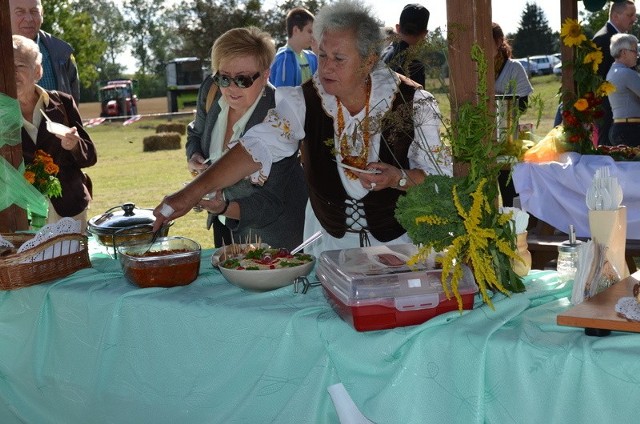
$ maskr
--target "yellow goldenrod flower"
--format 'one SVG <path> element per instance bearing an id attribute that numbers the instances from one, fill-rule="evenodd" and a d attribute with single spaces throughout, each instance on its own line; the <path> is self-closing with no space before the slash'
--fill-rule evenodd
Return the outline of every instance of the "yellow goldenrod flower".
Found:
<path id="1" fill-rule="evenodd" d="M 448 219 L 433 215 L 425 215 L 423 216 L 417 217 L 415 220 L 416 224 L 424 223 L 430 225 L 445 225 L 449 223 L 450 222 Z"/>
<path id="2" fill-rule="evenodd" d="M 578 21 L 570 18 L 567 18 L 561 28 L 561 36 L 564 44 L 570 47 L 576 46 L 587 40 L 586 35 L 582 31 L 582 29 Z"/>
<path id="3" fill-rule="evenodd" d="M 574 104 L 575 109 L 581 112 L 585 111 L 589 106 L 589 104 L 587 100 L 583 98 L 579 98 Z"/>

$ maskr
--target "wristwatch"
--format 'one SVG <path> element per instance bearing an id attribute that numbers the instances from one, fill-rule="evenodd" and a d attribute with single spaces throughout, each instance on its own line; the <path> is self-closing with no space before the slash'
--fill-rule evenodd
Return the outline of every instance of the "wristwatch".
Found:
<path id="1" fill-rule="evenodd" d="M 407 181 L 408 177 L 404 169 L 401 169 L 401 177 L 398 182 L 397 187 L 401 188 L 405 188 L 407 185 Z"/>

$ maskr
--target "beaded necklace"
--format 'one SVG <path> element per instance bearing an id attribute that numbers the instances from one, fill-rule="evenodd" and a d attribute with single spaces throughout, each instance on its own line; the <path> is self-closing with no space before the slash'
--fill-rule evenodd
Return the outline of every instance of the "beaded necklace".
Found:
<path id="1" fill-rule="evenodd" d="M 354 128 L 351 144 L 346 134 L 343 134 L 345 127 L 344 116 L 342 110 L 342 105 L 340 99 L 336 97 L 338 112 L 337 110 L 338 134 L 341 134 L 340 145 L 340 153 L 342 157 L 342 163 L 358 168 L 364 169 L 368 162 L 368 156 L 370 140 L 369 125 L 369 104 L 371 92 L 371 80 L 369 77 L 367 80 L 366 95 L 365 116 L 362 122 L 363 137 L 362 137 L 363 143 L 357 155 L 351 155 L 352 152 L 358 148 L 357 144 L 357 124 Z M 358 176 L 353 172 L 349 170 L 345 170 L 346 176 L 350 179 L 358 179 Z"/>

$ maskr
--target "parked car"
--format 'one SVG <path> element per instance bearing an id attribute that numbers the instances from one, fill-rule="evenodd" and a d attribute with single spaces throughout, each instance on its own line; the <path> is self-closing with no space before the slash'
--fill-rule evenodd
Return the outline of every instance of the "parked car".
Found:
<path id="1" fill-rule="evenodd" d="M 528 59 L 536 63 L 541 74 L 545 75 L 549 75 L 553 72 L 553 68 L 560 60 L 556 57 L 552 55 L 537 55 L 531 56 Z"/>
<path id="2" fill-rule="evenodd" d="M 562 62 L 558 62 L 553 68 L 553 74 L 557 76 L 561 76 L 562 74 Z"/>
<path id="3" fill-rule="evenodd" d="M 522 64 L 529 78 L 535 75 L 540 75 L 540 72 L 537 64 L 533 61 L 531 61 L 526 58 L 521 58 L 517 59 L 513 59 L 515 60 Z"/>

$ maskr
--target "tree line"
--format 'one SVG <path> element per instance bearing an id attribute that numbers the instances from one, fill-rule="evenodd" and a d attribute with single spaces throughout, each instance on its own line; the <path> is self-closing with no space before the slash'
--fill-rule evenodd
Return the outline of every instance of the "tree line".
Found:
<path id="1" fill-rule="evenodd" d="M 269 9 L 264 0 L 183 0 L 175 1 L 139 0 L 59 0 L 43 1 L 44 13 L 43 29 L 69 42 L 74 48 L 82 85 L 81 101 L 96 101 L 99 86 L 106 81 L 125 77 L 137 79 L 139 97 L 156 97 L 166 95 L 165 66 L 171 60 L 178 57 L 198 57 L 206 63 L 210 55 L 211 46 L 217 37 L 231 28 L 255 25 L 270 33 L 278 46 L 285 45 L 287 36 L 284 18 L 288 10 L 299 5 L 315 14 L 324 4 L 332 0 L 278 1 Z M 542 9 L 532 2 L 525 5 L 516 33 L 506 35 L 511 40 L 515 58 L 560 52 L 560 33 L 552 31 Z M 428 60 L 433 77 L 441 77 L 446 64 L 447 45 L 441 28 L 430 29 L 428 43 L 432 46 Z M 607 7 L 601 11 L 581 16 L 587 34 L 594 34 L 607 20 Z M 126 49 L 130 51 L 136 62 L 137 69 L 133 75 L 124 75 L 125 67 L 119 61 Z"/>
<path id="2" fill-rule="evenodd" d="M 139 97 L 154 97 L 166 95 L 165 65 L 171 60 L 178 57 L 197 57 L 206 62 L 210 56 L 211 47 L 216 38 L 228 30 L 236 27 L 257 26 L 269 32 L 278 46 L 285 45 L 287 36 L 284 18 L 288 10 L 297 6 L 305 7 L 315 14 L 325 2 L 321 0 L 307 0 L 300 2 L 292 0 L 284 0 L 269 9 L 265 8 L 265 0 L 184 0 L 172 2 L 152 0 L 59 0 L 55 1 L 43 1 L 44 17 L 42 29 L 62 38 L 73 46 L 81 81 L 81 101 L 96 101 L 99 88 L 104 82 L 125 77 L 136 79 Z M 133 75 L 125 75 L 125 66 L 118 61 L 128 49 L 131 53 L 138 67 Z"/>

